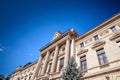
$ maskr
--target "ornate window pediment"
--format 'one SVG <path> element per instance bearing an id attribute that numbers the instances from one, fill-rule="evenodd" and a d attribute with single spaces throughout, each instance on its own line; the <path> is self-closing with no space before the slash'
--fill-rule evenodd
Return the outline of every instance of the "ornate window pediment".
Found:
<path id="1" fill-rule="evenodd" d="M 120 39 L 120 32 L 116 32 L 118 33 L 114 33 L 110 38 L 111 42 L 112 41 L 116 39 Z"/>
<path id="2" fill-rule="evenodd" d="M 82 49 L 76 54 L 79 55 L 85 53 L 89 50 L 87 49 Z"/>
<path id="3" fill-rule="evenodd" d="M 105 43 L 105 41 L 98 41 L 92 45 L 92 49 L 97 49 L 95 48 L 103 47 Z"/>

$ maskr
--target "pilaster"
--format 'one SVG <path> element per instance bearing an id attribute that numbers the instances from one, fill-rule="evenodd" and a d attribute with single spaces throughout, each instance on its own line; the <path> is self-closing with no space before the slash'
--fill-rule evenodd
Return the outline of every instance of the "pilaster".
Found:
<path id="1" fill-rule="evenodd" d="M 56 45 L 55 52 L 53 59 L 51 72 L 53 73 L 55 71 L 57 64 L 57 57 L 59 52 L 59 48 L 58 45 Z"/>

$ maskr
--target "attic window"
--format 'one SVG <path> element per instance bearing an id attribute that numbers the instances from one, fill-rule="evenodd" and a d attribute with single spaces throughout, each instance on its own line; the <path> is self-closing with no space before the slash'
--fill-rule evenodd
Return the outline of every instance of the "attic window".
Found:
<path id="1" fill-rule="evenodd" d="M 81 43 L 80 44 L 81 49 L 83 46 L 84 48 L 84 43 L 83 42 Z"/>
<path id="2" fill-rule="evenodd" d="M 120 48 L 120 41 L 115 42 L 117 43 Z"/>
<path id="3" fill-rule="evenodd" d="M 94 38 L 95 42 L 97 40 L 99 40 L 99 39 L 98 35 L 95 35 Z"/>
<path id="4" fill-rule="evenodd" d="M 115 26 L 114 26 L 110 28 L 112 32 L 115 32 L 116 30 Z"/>

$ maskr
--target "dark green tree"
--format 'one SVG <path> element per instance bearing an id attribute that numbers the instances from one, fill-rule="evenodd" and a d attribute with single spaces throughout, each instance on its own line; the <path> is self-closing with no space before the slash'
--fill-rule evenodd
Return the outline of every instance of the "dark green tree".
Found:
<path id="1" fill-rule="evenodd" d="M 62 80 L 80 80 L 81 76 L 82 78 L 82 73 L 80 69 L 81 68 L 77 68 L 77 65 L 75 60 L 74 57 L 71 57 L 69 61 L 68 65 L 64 70 L 61 76 Z"/>

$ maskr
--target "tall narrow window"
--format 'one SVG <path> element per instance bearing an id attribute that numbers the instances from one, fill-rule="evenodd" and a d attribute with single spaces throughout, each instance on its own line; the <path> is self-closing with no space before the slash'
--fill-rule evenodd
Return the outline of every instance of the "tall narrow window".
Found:
<path id="1" fill-rule="evenodd" d="M 120 41 L 117 41 L 118 46 L 120 47 Z"/>
<path id="2" fill-rule="evenodd" d="M 52 71 L 51 70 L 51 67 L 52 63 L 50 63 L 49 66 L 48 72 Z"/>
<path id="3" fill-rule="evenodd" d="M 98 58 L 100 66 L 101 65 L 103 65 L 108 63 L 108 62 L 107 58 L 105 54 L 104 48 L 102 48 L 96 51 L 97 53 Z"/>
<path id="4" fill-rule="evenodd" d="M 80 44 L 81 49 L 83 46 L 84 48 L 84 43 L 83 42 L 81 43 Z"/>
<path id="5" fill-rule="evenodd" d="M 116 30 L 115 26 L 111 28 L 110 28 L 112 32 L 115 32 Z"/>
<path id="6" fill-rule="evenodd" d="M 99 39 L 98 35 L 95 35 L 94 38 L 95 42 L 97 40 L 99 40 Z"/>
<path id="7" fill-rule="evenodd" d="M 87 68 L 86 56 L 81 56 L 83 57 L 80 57 L 81 69 L 82 70 L 86 70 Z"/>
<path id="8" fill-rule="evenodd" d="M 59 67 L 59 71 L 63 68 L 64 64 L 64 58 L 61 58 L 60 61 Z"/>

